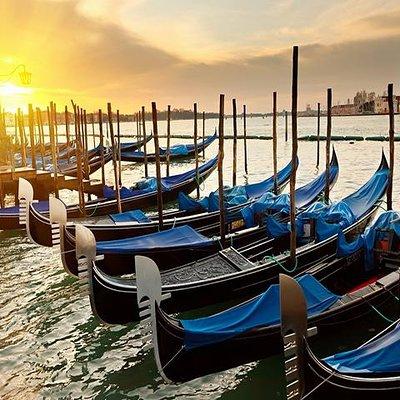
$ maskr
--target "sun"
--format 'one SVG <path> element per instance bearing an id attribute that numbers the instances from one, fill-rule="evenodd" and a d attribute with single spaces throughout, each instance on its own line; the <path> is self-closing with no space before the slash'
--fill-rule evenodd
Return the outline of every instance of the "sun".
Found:
<path id="1" fill-rule="evenodd" d="M 11 83 L 3 83 L 5 84 L 0 84 L 0 96 L 9 97 L 16 96 L 20 96 L 32 94 L 32 90 L 31 88 L 18 86 Z"/>
<path id="2" fill-rule="evenodd" d="M 0 84 L 0 106 L 9 112 L 15 112 L 19 108 L 24 110 L 27 108 L 27 104 L 32 100 L 32 95 L 34 91 L 32 88 L 28 87 L 19 86 L 8 82 Z"/>

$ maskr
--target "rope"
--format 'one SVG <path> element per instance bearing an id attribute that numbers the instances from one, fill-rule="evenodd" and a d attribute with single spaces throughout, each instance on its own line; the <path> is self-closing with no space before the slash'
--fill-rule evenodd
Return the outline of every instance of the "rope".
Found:
<path id="1" fill-rule="evenodd" d="M 201 191 L 204 191 L 205 189 L 205 179 L 201 176 L 199 175 L 195 177 L 195 182 L 196 180 L 197 185 Z M 203 184 L 203 187 L 200 186 Z"/>
<path id="2" fill-rule="evenodd" d="M 389 323 L 393 323 L 394 321 L 387 317 L 383 314 L 375 307 L 371 304 L 369 304 L 374 311 L 387 322 Z"/>
<path id="3" fill-rule="evenodd" d="M 278 259 L 273 256 L 270 256 L 268 255 L 263 257 L 262 262 L 264 262 L 268 260 L 271 261 L 273 261 L 281 268 L 286 272 L 290 274 L 296 271 L 298 262 L 297 257 L 296 258 L 295 263 L 293 268 L 291 269 L 286 268 Z"/>
<path id="4" fill-rule="evenodd" d="M 175 217 L 174 216 L 174 221 L 172 227 L 173 229 L 175 226 L 177 218 Z"/>

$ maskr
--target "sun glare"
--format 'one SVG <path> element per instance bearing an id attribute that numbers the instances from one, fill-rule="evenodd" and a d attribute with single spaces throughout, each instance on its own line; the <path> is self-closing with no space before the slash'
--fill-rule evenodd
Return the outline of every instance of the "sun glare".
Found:
<path id="1" fill-rule="evenodd" d="M 18 86 L 10 83 L 8 83 L 0 85 L 0 96 L 10 97 L 11 96 L 15 96 L 28 95 L 32 93 L 32 89 L 30 88 Z"/>
<path id="2" fill-rule="evenodd" d="M 0 85 L 0 105 L 6 108 L 6 111 L 15 112 L 19 108 L 26 110 L 27 105 L 32 99 L 33 89 L 29 87 L 25 87 L 16 85 L 11 83 L 4 83 Z"/>

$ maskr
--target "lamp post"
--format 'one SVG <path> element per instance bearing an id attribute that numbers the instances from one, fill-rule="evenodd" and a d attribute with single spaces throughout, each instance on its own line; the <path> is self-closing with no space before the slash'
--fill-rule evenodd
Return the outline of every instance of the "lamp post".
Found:
<path id="1" fill-rule="evenodd" d="M 32 73 L 27 71 L 25 65 L 23 64 L 19 64 L 8 74 L 4 74 L 0 75 L 0 78 L 5 78 L 4 82 L 10 80 L 13 75 L 20 69 L 22 70 L 19 73 L 20 80 L 22 85 L 26 86 L 31 84 L 31 81 Z"/>

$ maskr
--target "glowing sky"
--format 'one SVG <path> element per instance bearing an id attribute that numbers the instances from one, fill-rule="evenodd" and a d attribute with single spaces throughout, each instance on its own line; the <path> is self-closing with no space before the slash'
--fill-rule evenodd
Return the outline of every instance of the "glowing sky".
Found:
<path id="1" fill-rule="evenodd" d="M 300 45 L 300 105 L 303 109 L 307 103 L 325 102 L 325 91 L 328 86 L 333 86 L 334 103 L 346 101 L 355 91 L 363 88 L 381 93 L 391 80 L 397 87 L 400 80 L 400 1 L 340 0 L 333 2 L 311 0 L 303 1 L 221 0 L 215 1 L 151 0 L 0 0 L 0 75 L 6 74 L 17 64 L 24 63 L 32 74 L 32 86 L 28 91 L 11 90 L 9 85 L 19 85 L 18 76 L 13 77 L 2 89 L 0 77 L 0 100 L 4 106 L 13 108 L 28 101 L 43 105 L 51 99 L 62 105 L 70 102 L 71 98 L 89 110 L 104 106 L 108 100 L 125 112 L 133 112 L 142 104 L 149 106 L 150 101 L 156 100 L 159 108 L 165 108 L 168 103 L 175 107 L 190 108 L 196 100 L 200 109 L 217 110 L 218 93 L 225 93 L 227 98 L 236 97 L 240 103 L 246 102 L 250 111 L 271 111 L 271 91 L 278 90 L 279 109 L 289 106 L 291 45 Z"/>

